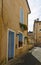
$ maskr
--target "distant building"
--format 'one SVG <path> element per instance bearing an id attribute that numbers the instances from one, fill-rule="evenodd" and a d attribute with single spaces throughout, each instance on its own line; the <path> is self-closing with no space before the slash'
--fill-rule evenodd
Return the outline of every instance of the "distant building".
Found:
<path id="1" fill-rule="evenodd" d="M 30 44 L 34 43 L 33 32 L 29 31 L 28 34 L 28 39 L 29 43 L 32 43 Z"/>
<path id="2" fill-rule="evenodd" d="M 28 45 L 27 38 L 28 34 L 27 36 L 28 28 L 28 14 L 30 13 L 30 9 L 28 3 L 28 1 L 26 0 L 0 0 L 0 61 L 5 62 L 3 61 L 7 61 L 13 59 L 17 56 L 19 56 L 25 52 L 28 48 L 28 46 L 27 43 Z"/>
<path id="3" fill-rule="evenodd" d="M 35 20 L 34 23 L 33 31 L 34 37 L 34 41 L 36 45 L 39 44 L 41 44 L 41 21 L 39 21 L 39 19 Z"/>

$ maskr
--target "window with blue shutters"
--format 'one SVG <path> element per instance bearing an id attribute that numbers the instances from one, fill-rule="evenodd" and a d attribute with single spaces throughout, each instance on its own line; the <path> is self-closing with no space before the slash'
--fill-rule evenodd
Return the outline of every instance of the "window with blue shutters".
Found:
<path id="1" fill-rule="evenodd" d="M 23 8 L 20 8 L 20 23 L 22 23 L 23 25 L 24 21 L 24 13 Z"/>
<path id="2" fill-rule="evenodd" d="M 19 36 L 19 40 L 21 43 L 23 36 L 20 32 Z"/>
<path id="3" fill-rule="evenodd" d="M 22 33 L 19 33 L 19 47 L 21 47 L 23 43 L 23 37 Z"/>
<path id="4" fill-rule="evenodd" d="M 17 34 L 18 40 L 18 47 L 22 47 L 23 45 L 23 35 L 24 34 L 21 33 Z"/>

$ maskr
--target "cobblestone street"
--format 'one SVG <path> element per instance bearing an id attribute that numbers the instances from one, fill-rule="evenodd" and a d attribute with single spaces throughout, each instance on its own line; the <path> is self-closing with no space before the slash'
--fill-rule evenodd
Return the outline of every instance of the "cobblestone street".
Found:
<path id="1" fill-rule="evenodd" d="M 38 58 L 41 58 L 41 57 L 38 56 L 41 55 L 39 51 L 41 51 L 41 48 L 35 47 L 37 48 L 35 48 L 30 51 L 28 52 L 30 53 L 27 53 L 22 56 L 16 61 L 11 63 L 10 65 L 41 65 L 41 59 Z M 38 52 L 37 53 L 37 51 L 38 51 Z"/>

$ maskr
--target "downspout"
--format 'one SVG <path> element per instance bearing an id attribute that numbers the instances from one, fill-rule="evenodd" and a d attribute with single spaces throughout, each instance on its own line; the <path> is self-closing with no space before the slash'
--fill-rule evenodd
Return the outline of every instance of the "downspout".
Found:
<path id="1" fill-rule="evenodd" d="M 2 36 L 3 30 L 3 25 L 5 30 L 6 30 L 5 26 L 6 26 L 4 22 L 3 10 L 3 0 L 1 0 L 1 19 L 2 21 L 1 25 L 2 23 L 1 30 L 1 51 L 0 52 L 3 50 L 2 49 L 2 40 L 3 34 Z M 1 60 L 0 64 L 2 64 L 3 65 L 5 61 L 5 59 L 3 59 L 1 54 L 3 53 L 0 53 L 0 54 L 1 58 Z"/>
<path id="2" fill-rule="evenodd" d="M 3 11 L 4 7 L 3 0 L 2 1 L 2 21 L 5 31 L 7 28 L 8 22 L 6 23 L 4 22 L 4 18 Z"/>
<path id="3" fill-rule="evenodd" d="M 2 21 L 3 19 L 3 0 L 2 1 Z"/>
<path id="4" fill-rule="evenodd" d="M 1 56 L 1 49 L 2 37 L 2 28 L 3 16 L 3 0 L 1 0 L 1 10 L 0 21 L 0 28 L 1 26 L 0 31 L 0 65 L 2 61 Z"/>
<path id="5" fill-rule="evenodd" d="M 2 1 L 2 13 L 1 11 L 2 19 L 2 23 L 4 24 L 3 13 L 3 0 Z"/>

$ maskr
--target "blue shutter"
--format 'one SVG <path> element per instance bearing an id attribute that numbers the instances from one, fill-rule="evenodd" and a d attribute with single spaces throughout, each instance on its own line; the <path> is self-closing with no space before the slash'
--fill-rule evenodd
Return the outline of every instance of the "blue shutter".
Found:
<path id="1" fill-rule="evenodd" d="M 21 41 L 22 43 L 23 36 L 20 32 L 19 37 L 19 41 Z"/>
<path id="2" fill-rule="evenodd" d="M 20 23 L 23 23 L 23 16 L 24 12 L 23 14 L 23 8 L 20 8 Z"/>

